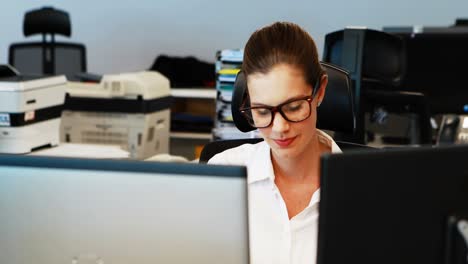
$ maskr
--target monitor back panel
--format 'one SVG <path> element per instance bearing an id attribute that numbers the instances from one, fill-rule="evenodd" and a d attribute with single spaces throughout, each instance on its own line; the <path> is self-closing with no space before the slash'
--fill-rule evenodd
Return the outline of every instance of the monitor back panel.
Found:
<path id="1" fill-rule="evenodd" d="M 448 148 L 401 150 L 325 156 L 322 161 L 322 175 L 319 232 L 318 264 L 333 263 L 385 264 L 396 263 L 404 264 L 408 263 L 444 263 L 448 218 L 455 215 L 468 215 L 468 166 L 466 162 L 468 146 Z"/>
<path id="2" fill-rule="evenodd" d="M 68 263 L 177 263 L 248 263 L 247 204 L 245 175 L 234 176 L 198 174 L 195 166 L 192 174 L 163 173 L 159 172 L 154 173 L 125 171 L 105 170 L 11 166 L 0 166 L 0 263 L 45 263 L 49 264 Z"/>

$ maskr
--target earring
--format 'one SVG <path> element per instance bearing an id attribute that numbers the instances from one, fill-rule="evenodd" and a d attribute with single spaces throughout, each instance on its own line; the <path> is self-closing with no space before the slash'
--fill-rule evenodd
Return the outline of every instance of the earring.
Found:
<path id="1" fill-rule="evenodd" d="M 323 101 L 319 101 L 317 105 L 317 107 L 321 107 L 320 106 L 322 102 Z"/>

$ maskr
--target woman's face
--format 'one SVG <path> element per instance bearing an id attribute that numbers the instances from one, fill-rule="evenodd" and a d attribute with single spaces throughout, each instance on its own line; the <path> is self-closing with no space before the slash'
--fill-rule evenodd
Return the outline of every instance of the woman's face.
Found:
<path id="1" fill-rule="evenodd" d="M 301 98 L 312 95 L 312 89 L 311 85 L 307 84 L 302 71 L 293 66 L 285 64 L 280 64 L 273 67 L 267 74 L 257 73 L 248 76 L 247 81 L 251 106 L 276 106 L 286 101 L 297 98 Z M 297 123 L 286 121 L 279 112 L 275 113 L 272 124 L 268 127 L 259 129 L 261 134 L 272 150 L 272 154 L 277 158 L 295 158 L 303 154 L 308 150 L 312 149 L 311 145 L 316 134 L 316 111 L 317 101 L 322 100 L 324 93 L 322 88 L 312 102 L 311 107 L 311 114 L 309 118 Z M 323 82 L 321 87 L 324 88 Z"/>

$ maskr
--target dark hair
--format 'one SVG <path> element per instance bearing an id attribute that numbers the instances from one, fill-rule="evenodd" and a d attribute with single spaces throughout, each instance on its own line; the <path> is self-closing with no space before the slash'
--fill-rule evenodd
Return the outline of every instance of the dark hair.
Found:
<path id="1" fill-rule="evenodd" d="M 290 22 L 277 22 L 258 30 L 253 33 L 247 42 L 244 51 L 244 55 L 242 69 L 246 76 L 256 73 L 260 73 L 267 74 L 276 64 L 288 64 L 294 66 L 303 71 L 306 81 L 309 84 L 315 89 L 319 87 L 313 87 L 325 72 L 321 67 L 318 58 L 318 53 L 315 43 L 310 35 L 298 25 Z"/>

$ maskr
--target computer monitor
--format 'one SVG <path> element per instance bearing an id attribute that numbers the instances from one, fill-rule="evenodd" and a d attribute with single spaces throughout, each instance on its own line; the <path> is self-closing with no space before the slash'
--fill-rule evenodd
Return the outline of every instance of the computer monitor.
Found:
<path id="1" fill-rule="evenodd" d="M 78 264 L 87 263 L 112 264 L 145 263 L 248 263 L 248 233 L 246 169 L 242 167 L 115 160 L 96 160 L 0 155 L 0 263 L 45 263 L 50 264 L 69 263 Z"/>
<path id="2" fill-rule="evenodd" d="M 401 90 L 420 92 L 426 95 L 428 99 L 430 110 L 432 114 L 444 114 L 448 113 L 459 114 L 464 114 L 468 113 L 468 76 L 467 72 L 468 60 L 468 53 L 466 48 L 468 44 L 468 34 L 464 33 L 452 33 L 448 31 L 445 33 L 441 32 L 435 33 L 426 32 L 417 34 L 411 33 L 392 33 L 401 36 L 406 44 L 407 64 L 406 73 L 401 86 Z"/>
<path id="3" fill-rule="evenodd" d="M 468 146 L 458 146 L 431 148 L 402 149 L 383 151 L 372 151 L 323 156 L 321 162 L 321 199 L 319 213 L 319 224 L 317 264 L 345 263 L 358 264 L 411 264 L 418 263 L 431 264 L 466 263 L 467 259 L 466 245 L 454 222 L 455 219 L 460 219 L 459 223 L 466 223 L 465 230 L 468 234 L 468 167 L 466 160 L 468 153 Z"/>

